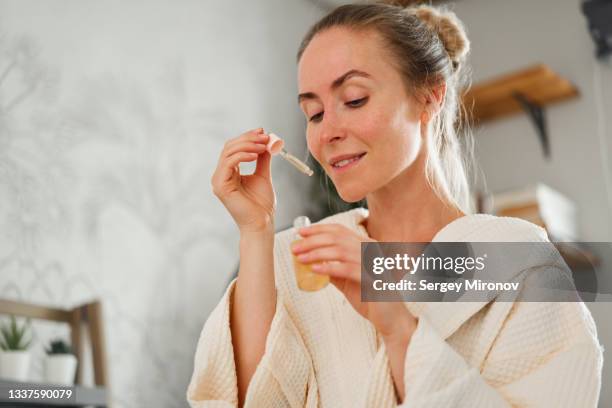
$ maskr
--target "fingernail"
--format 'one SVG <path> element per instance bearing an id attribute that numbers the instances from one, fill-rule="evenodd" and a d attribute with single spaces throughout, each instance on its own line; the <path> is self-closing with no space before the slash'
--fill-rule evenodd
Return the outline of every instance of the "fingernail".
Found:
<path id="1" fill-rule="evenodd" d="M 316 270 L 320 270 L 322 269 L 322 265 L 318 263 L 314 264 L 312 264 L 311 267 L 312 269 L 316 271 Z"/>
<path id="2" fill-rule="evenodd" d="M 301 246 L 297 245 L 296 245 L 292 247 L 292 252 L 296 253 L 299 252 L 300 252 L 301 248 Z"/>
<path id="3" fill-rule="evenodd" d="M 306 261 L 308 258 L 309 257 L 305 254 L 301 254 L 303 255 L 299 255 L 298 258 L 299 261 Z"/>

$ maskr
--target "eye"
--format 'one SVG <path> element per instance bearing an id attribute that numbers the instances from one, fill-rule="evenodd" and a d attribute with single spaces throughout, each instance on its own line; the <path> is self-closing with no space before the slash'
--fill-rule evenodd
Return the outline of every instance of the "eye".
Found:
<path id="1" fill-rule="evenodd" d="M 347 102 L 346 105 L 351 107 L 356 108 L 363 106 L 368 99 L 368 96 L 363 98 Z M 323 114 L 323 112 L 314 115 L 308 120 L 311 122 L 319 122 Z"/>
<path id="2" fill-rule="evenodd" d="M 322 116 L 323 112 L 316 114 L 309 118 L 309 121 L 312 122 L 316 122 L 320 121 L 317 119 L 320 118 Z"/>
<path id="3" fill-rule="evenodd" d="M 363 105 L 367 101 L 368 97 L 365 97 L 363 98 L 351 101 L 346 103 L 347 106 L 355 107 L 359 107 Z"/>

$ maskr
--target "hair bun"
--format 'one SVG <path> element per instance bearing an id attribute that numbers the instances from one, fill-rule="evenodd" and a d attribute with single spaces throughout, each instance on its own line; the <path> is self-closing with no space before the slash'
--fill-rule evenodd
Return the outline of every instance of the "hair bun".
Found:
<path id="1" fill-rule="evenodd" d="M 382 0 L 378 2 L 380 3 L 395 6 L 404 7 L 414 6 L 415 0 Z"/>
<path id="2" fill-rule="evenodd" d="M 412 8 L 415 15 L 429 27 L 432 31 L 436 32 L 444 46 L 453 64 L 456 71 L 465 59 L 470 49 L 470 43 L 468 39 L 463 25 L 454 12 L 444 10 L 442 11 L 434 7 L 424 5 Z"/>

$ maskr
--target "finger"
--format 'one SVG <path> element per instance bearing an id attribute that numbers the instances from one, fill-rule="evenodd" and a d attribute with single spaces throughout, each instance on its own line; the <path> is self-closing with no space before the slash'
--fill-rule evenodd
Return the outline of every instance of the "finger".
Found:
<path id="1" fill-rule="evenodd" d="M 259 132 L 255 130 L 251 130 L 234 137 L 231 138 L 225 141 L 224 146 L 228 146 L 239 141 L 244 140 L 255 140 L 258 138 Z"/>
<path id="2" fill-rule="evenodd" d="M 355 262 L 355 260 L 350 256 L 348 251 L 343 248 L 336 245 L 337 246 L 331 246 L 319 248 L 314 249 L 308 252 L 305 252 L 297 256 L 298 261 L 309 264 L 310 263 L 325 261 Z"/>
<path id="3" fill-rule="evenodd" d="M 231 147 L 237 143 L 248 141 L 254 142 L 259 141 L 267 141 L 269 137 L 268 135 L 264 133 L 262 128 L 260 128 L 251 130 L 233 138 L 226 140 L 223 150 L 226 150 Z"/>
<path id="4" fill-rule="evenodd" d="M 238 152 L 233 155 L 225 160 L 222 165 L 220 169 L 219 175 L 219 179 L 223 182 L 229 180 L 238 169 L 236 167 L 242 162 L 251 162 L 257 159 L 258 155 L 257 153 L 249 152 Z"/>
<path id="5" fill-rule="evenodd" d="M 257 157 L 250 155 L 241 155 L 242 160 L 228 160 L 234 153 L 228 155 L 225 153 L 237 143 L 242 143 L 246 141 L 250 141 L 254 143 L 263 142 L 269 138 L 269 136 L 264 134 L 263 128 L 260 127 L 246 132 L 237 137 L 226 142 L 219 156 L 219 159 L 211 180 L 213 191 L 217 189 L 234 175 L 240 169 L 236 166 L 242 161 L 253 161 Z M 252 154 L 256 152 L 248 152 Z"/>
<path id="6" fill-rule="evenodd" d="M 348 228 L 343 225 L 335 223 L 320 223 L 309 226 L 300 228 L 298 231 L 299 234 L 304 237 L 310 236 L 315 234 L 326 233 L 351 232 Z"/>
<path id="7" fill-rule="evenodd" d="M 254 174 L 261 176 L 267 179 L 271 178 L 270 177 L 271 171 L 271 154 L 266 150 L 266 146 L 264 145 L 264 151 L 258 157 Z"/>
<path id="8" fill-rule="evenodd" d="M 255 135 L 258 134 L 262 134 L 264 133 L 264 129 L 261 127 L 253 129 L 252 129 L 245 132 L 241 135 L 253 134 Z"/>
<path id="9" fill-rule="evenodd" d="M 248 142 L 262 144 L 267 144 L 269 139 L 269 135 L 262 133 L 246 133 L 235 138 L 229 140 L 225 143 L 222 154 L 224 154 L 229 151 L 237 145 L 243 143 Z"/>
<path id="10" fill-rule="evenodd" d="M 336 236 L 332 234 L 320 233 L 322 234 L 317 234 L 307 237 L 292 243 L 291 247 L 293 254 L 298 254 L 309 251 L 316 248 L 328 246 L 336 244 L 337 242 Z"/>
<path id="11" fill-rule="evenodd" d="M 348 279 L 355 282 L 360 282 L 360 274 L 356 269 L 354 264 L 347 263 L 343 262 L 327 262 L 323 263 L 318 263 L 311 265 L 313 272 L 320 274 L 327 275 L 333 278 L 340 279 Z"/>
<path id="12" fill-rule="evenodd" d="M 264 144 L 251 141 L 243 141 L 236 143 L 226 149 L 223 153 L 223 157 L 228 157 L 240 151 L 244 151 L 260 153 L 264 152 L 266 149 L 266 145 Z"/>

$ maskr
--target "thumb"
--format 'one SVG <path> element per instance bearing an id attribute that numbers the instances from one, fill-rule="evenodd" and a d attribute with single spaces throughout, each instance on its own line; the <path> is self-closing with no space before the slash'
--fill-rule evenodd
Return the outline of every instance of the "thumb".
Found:
<path id="1" fill-rule="evenodd" d="M 255 174 L 256 174 L 270 180 L 271 168 L 271 154 L 267 151 L 265 151 L 259 155 L 256 164 Z"/>

